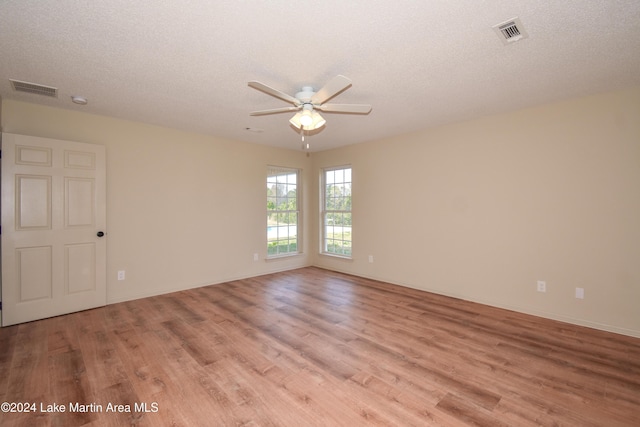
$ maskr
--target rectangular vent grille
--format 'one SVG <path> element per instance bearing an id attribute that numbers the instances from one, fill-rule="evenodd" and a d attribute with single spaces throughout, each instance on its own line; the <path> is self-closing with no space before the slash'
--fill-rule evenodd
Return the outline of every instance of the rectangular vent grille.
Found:
<path id="1" fill-rule="evenodd" d="M 508 44 L 519 41 L 523 39 L 529 37 L 518 17 L 513 19 L 493 26 L 494 31 L 495 31 L 504 44 Z"/>
<path id="2" fill-rule="evenodd" d="M 38 84 L 20 81 L 10 79 L 11 84 L 14 90 L 18 92 L 23 92 L 40 95 L 51 97 L 58 97 L 57 88 L 42 85 Z"/>
<path id="3" fill-rule="evenodd" d="M 520 36 L 521 34 L 517 26 L 514 22 L 511 22 L 507 24 L 499 27 L 503 35 L 506 39 L 511 39 L 509 38 Z"/>

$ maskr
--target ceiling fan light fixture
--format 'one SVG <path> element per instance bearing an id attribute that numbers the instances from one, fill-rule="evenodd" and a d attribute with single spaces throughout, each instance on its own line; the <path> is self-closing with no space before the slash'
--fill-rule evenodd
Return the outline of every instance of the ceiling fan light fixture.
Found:
<path id="1" fill-rule="evenodd" d="M 313 122 L 314 121 L 313 117 L 312 112 L 306 109 L 302 111 L 302 112 L 299 119 L 301 125 L 306 127 L 310 126 Z"/>
<path id="2" fill-rule="evenodd" d="M 307 131 L 319 129 L 321 127 L 325 125 L 326 121 L 320 114 L 315 111 L 304 110 L 304 111 L 296 113 L 289 121 L 292 125 L 299 129 L 307 130 Z"/>
<path id="3" fill-rule="evenodd" d="M 313 116 L 312 129 L 317 129 L 325 125 L 326 121 L 320 114 L 314 111 Z"/>
<path id="4" fill-rule="evenodd" d="M 301 114 L 302 113 L 298 112 L 289 120 L 290 123 L 297 128 L 300 129 L 302 125 L 301 126 L 300 119 Z"/>

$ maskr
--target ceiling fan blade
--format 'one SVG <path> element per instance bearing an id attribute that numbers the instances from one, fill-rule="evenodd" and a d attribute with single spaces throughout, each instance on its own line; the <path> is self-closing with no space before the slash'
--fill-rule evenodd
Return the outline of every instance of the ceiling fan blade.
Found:
<path id="1" fill-rule="evenodd" d="M 248 86 L 285 101 L 293 104 L 297 106 L 301 104 L 298 99 L 292 96 L 278 90 L 270 87 L 262 83 L 255 81 L 249 81 Z"/>
<path id="2" fill-rule="evenodd" d="M 250 113 L 251 116 L 256 116 L 272 114 L 280 113 L 299 110 L 302 107 L 298 106 L 299 107 L 293 106 L 295 107 L 285 107 L 273 109 L 256 111 Z"/>
<path id="3" fill-rule="evenodd" d="M 361 104 L 324 104 L 314 108 L 326 112 L 345 113 L 364 114 L 368 114 L 372 109 L 371 105 Z"/>
<path id="4" fill-rule="evenodd" d="M 339 75 L 332 79 L 322 88 L 311 97 L 311 102 L 314 104 L 322 104 L 348 88 L 351 86 L 351 80 L 345 76 Z"/>

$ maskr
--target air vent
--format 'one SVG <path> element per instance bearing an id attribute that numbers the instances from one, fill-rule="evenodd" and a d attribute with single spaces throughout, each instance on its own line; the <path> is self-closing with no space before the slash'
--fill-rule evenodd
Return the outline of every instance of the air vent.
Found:
<path id="1" fill-rule="evenodd" d="M 18 92 L 23 92 L 40 95 L 51 97 L 57 97 L 57 88 L 26 82 L 14 80 L 9 79 L 14 90 Z"/>
<path id="2" fill-rule="evenodd" d="M 514 18 L 510 20 L 493 26 L 494 31 L 495 31 L 504 44 L 508 44 L 516 42 L 528 37 L 528 35 L 521 22 L 518 18 Z"/>
<path id="3" fill-rule="evenodd" d="M 499 27 L 501 31 L 503 36 L 507 39 L 510 39 L 514 37 L 518 37 L 522 35 L 521 34 L 517 26 L 514 22 L 511 22 L 507 24 Z"/>

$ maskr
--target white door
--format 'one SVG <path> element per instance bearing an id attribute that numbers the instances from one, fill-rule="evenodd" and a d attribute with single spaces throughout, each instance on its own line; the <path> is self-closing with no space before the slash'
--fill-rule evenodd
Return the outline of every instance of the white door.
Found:
<path id="1" fill-rule="evenodd" d="M 1 190 L 2 326 L 10 325 L 106 305 L 106 182 L 104 146 L 3 133 L 2 138 Z"/>

